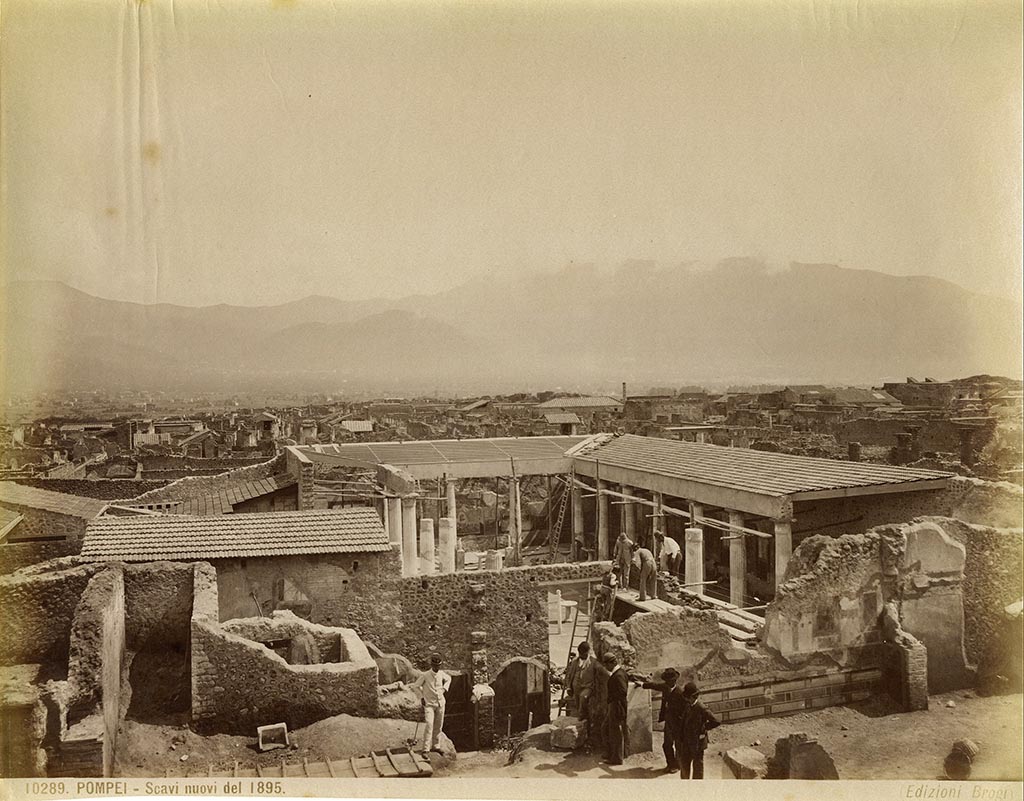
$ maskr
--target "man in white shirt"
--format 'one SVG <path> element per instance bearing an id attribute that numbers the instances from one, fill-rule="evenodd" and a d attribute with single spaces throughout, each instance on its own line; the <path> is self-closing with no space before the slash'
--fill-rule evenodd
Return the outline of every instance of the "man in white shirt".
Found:
<path id="1" fill-rule="evenodd" d="M 441 658 L 437 653 L 430 656 L 430 669 L 422 673 L 411 686 L 420 696 L 424 714 L 425 725 L 423 751 L 434 751 L 440 753 L 439 740 L 443 724 L 445 707 L 445 695 L 451 683 L 451 676 L 440 670 Z"/>
<path id="2" fill-rule="evenodd" d="M 674 575 L 678 574 L 682 556 L 680 545 L 674 538 L 666 536 L 661 532 L 656 533 L 661 551 L 660 556 L 660 569 Z"/>

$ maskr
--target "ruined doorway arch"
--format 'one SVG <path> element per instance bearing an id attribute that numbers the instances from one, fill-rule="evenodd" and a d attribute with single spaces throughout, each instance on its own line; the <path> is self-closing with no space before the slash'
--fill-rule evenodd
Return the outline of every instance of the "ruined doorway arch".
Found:
<path id="1" fill-rule="evenodd" d="M 505 662 L 497 672 L 491 686 L 494 690 L 494 719 L 495 735 L 502 736 L 507 732 L 521 732 L 530 727 L 550 722 L 550 685 L 548 667 L 537 659 L 526 657 L 515 657 Z"/>

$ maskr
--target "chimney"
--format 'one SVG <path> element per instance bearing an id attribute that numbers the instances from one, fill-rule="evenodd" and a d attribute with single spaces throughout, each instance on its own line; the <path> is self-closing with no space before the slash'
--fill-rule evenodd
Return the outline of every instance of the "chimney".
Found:
<path id="1" fill-rule="evenodd" d="M 625 402 L 627 397 L 627 386 L 626 382 L 622 382 L 622 396 L 623 402 Z"/>

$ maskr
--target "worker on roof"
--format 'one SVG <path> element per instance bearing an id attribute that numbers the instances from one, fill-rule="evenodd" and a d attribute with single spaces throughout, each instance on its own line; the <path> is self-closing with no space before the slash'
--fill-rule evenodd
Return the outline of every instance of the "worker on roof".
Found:
<path id="1" fill-rule="evenodd" d="M 619 578 L 621 586 L 625 589 L 629 589 L 629 581 L 631 564 L 633 559 L 633 551 L 635 544 L 624 532 L 620 532 L 614 546 L 613 559 L 615 564 L 619 567 L 620 573 Z"/>
<path id="2" fill-rule="evenodd" d="M 649 595 L 656 598 L 657 594 L 656 587 L 657 571 L 655 558 L 651 550 L 645 547 L 637 547 L 632 561 L 639 569 L 639 601 L 646 601 Z"/>

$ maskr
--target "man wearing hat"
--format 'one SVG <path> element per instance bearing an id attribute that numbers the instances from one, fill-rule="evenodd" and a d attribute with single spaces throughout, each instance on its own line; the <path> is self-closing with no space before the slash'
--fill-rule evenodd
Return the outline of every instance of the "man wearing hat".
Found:
<path id="1" fill-rule="evenodd" d="M 687 681 L 678 697 L 674 693 L 670 695 L 665 717 L 678 718 L 678 723 L 672 723 L 676 728 L 675 750 L 680 769 L 680 778 L 685 779 L 691 778 L 691 766 L 693 779 L 703 779 L 703 762 L 704 752 L 708 744 L 707 731 L 720 725 L 719 721 L 698 699 L 699 691 L 697 685 L 692 681 Z"/>
<path id="2" fill-rule="evenodd" d="M 597 672 L 596 663 L 590 654 L 590 645 L 584 640 L 578 644 L 578 658 L 572 661 L 568 668 L 565 679 L 568 697 L 572 700 L 576 715 L 583 724 L 584 731 L 583 742 L 589 742 L 589 713 Z"/>
<path id="3" fill-rule="evenodd" d="M 607 680 L 607 708 L 605 722 L 605 761 L 611 765 L 622 765 L 625 748 L 626 734 L 628 677 L 614 654 L 609 652 L 604 654 L 602 662 L 609 673 Z"/>
<path id="4" fill-rule="evenodd" d="M 595 605 L 594 622 L 611 619 L 615 596 L 619 588 L 620 570 L 619 565 L 614 565 L 607 571 L 602 579 L 598 601 Z"/>
<path id="5" fill-rule="evenodd" d="M 422 673 L 410 687 L 420 695 L 424 716 L 425 725 L 423 751 L 434 751 L 440 753 L 439 740 L 443 725 L 445 708 L 445 695 L 451 683 L 451 676 L 440 670 L 441 658 L 438 654 L 432 654 L 429 659 L 430 669 Z"/>
<path id="6" fill-rule="evenodd" d="M 673 668 L 668 668 L 661 673 L 661 682 L 652 681 L 636 682 L 636 685 L 645 689 L 657 690 L 661 692 L 661 701 L 658 721 L 664 723 L 663 751 L 666 759 L 666 772 L 673 772 L 679 768 L 675 751 L 676 731 L 679 721 L 678 714 L 668 715 L 669 700 L 672 693 L 677 694 L 681 703 L 681 690 L 676 686 L 680 673 Z M 680 702 L 677 706 L 682 707 Z"/>

